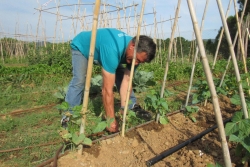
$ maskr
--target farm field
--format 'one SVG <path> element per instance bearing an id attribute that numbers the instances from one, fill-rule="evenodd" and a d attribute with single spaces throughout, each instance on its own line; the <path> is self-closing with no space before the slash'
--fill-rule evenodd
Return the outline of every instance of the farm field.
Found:
<path id="1" fill-rule="evenodd" d="M 2 92 L 7 98 L 1 98 L 2 107 L 1 112 L 1 121 L 0 126 L 1 134 L 1 162 L 2 166 L 37 166 L 54 157 L 61 146 L 66 144 L 60 135 L 60 122 L 61 116 L 57 107 L 63 105 L 62 100 L 58 94 L 64 95 L 62 88 L 70 79 L 70 73 L 65 71 L 63 76 L 59 73 L 49 74 L 58 68 L 40 65 L 15 67 L 9 66 L 1 67 L 2 73 L 1 88 Z M 205 81 L 204 74 L 201 70 L 201 64 L 197 63 L 193 88 L 197 86 L 197 89 L 192 89 L 192 96 L 189 103 L 195 102 L 195 106 L 199 107 L 199 111 L 192 113 L 182 112 L 171 115 L 167 117 L 168 123 L 165 125 L 158 124 L 153 121 L 149 124 L 139 128 L 126 132 L 125 137 L 118 135 L 109 139 L 100 141 L 91 146 L 84 147 L 82 156 L 77 155 L 74 145 L 69 145 L 64 150 L 67 154 L 59 158 L 57 164 L 59 166 L 103 166 L 109 166 L 114 163 L 117 166 L 146 166 L 146 161 L 160 153 L 174 146 L 183 142 L 215 124 L 215 118 L 213 108 L 210 100 L 204 105 L 204 97 L 200 97 L 201 94 L 208 91 Z M 160 162 L 155 164 L 155 166 L 205 166 L 218 163 L 223 165 L 223 160 L 218 133 L 218 129 L 172 154 Z M 166 94 L 165 98 L 169 108 L 165 114 L 183 109 L 188 88 L 189 83 L 188 79 L 191 66 L 187 64 L 181 68 L 177 65 L 171 66 L 169 73 L 169 80 L 166 86 Z M 164 72 L 164 67 L 156 69 L 154 65 L 146 64 L 140 67 L 138 71 L 154 71 L 154 78 L 151 78 L 149 84 L 138 83 L 133 86 L 139 91 L 144 90 L 136 94 L 140 105 L 150 108 L 148 103 L 152 94 L 155 94 L 159 89 L 161 82 L 161 76 Z M 231 117 L 236 111 L 240 111 L 240 107 L 231 103 L 229 98 L 235 93 L 234 79 L 225 78 L 225 85 L 230 87 L 225 90 L 227 95 L 220 95 L 220 103 L 223 119 Z M 93 92 L 90 96 L 89 109 L 94 112 L 87 119 L 95 125 L 87 128 L 87 132 L 90 136 L 93 132 L 92 128 L 96 125 L 95 121 L 100 121 L 100 116 L 104 112 L 102 107 L 101 96 L 95 93 L 99 91 L 96 86 Z M 240 165 L 240 157 L 235 156 L 235 144 L 229 143 L 230 150 L 232 161 L 236 166 Z M 132 118 L 128 125 L 127 129 L 133 128 L 145 123 L 144 121 Z M 14 72 L 18 77 L 14 77 L 17 79 L 27 73 L 26 78 L 18 82 L 15 80 L 9 80 L 9 76 Z M 90 137 L 92 141 L 98 140 L 100 138 L 111 135 L 106 132 L 102 132 L 99 136 L 94 136 Z M 215 76 L 219 76 L 220 71 L 218 66 L 224 66 L 225 61 L 220 61 L 214 70 L 216 72 Z M 115 95 L 116 99 L 115 103 L 118 108 L 119 104 L 117 91 L 115 91 Z M 95 67 L 93 76 L 98 75 L 98 67 Z M 30 69 L 38 69 L 34 73 L 26 72 Z M 199 95 L 196 100 L 200 99 L 199 104 L 194 100 L 195 95 Z M 45 79 L 47 75 L 53 75 L 52 79 Z M 54 162 L 50 162 L 47 166 L 53 165 Z M 200 150 L 203 154 L 200 157 Z M 154 116 L 154 111 L 150 110 Z M 215 85 L 218 80 L 215 79 Z"/>
<path id="2" fill-rule="evenodd" d="M 167 50 L 158 51 L 155 59 L 149 64 L 141 64 L 135 72 L 132 84 L 139 104 L 145 109 L 152 113 L 153 119 L 145 126 L 146 121 L 137 117 L 135 113 L 130 111 L 126 118 L 126 129 L 125 138 L 117 134 L 109 134 L 105 129 L 109 124 L 109 120 L 104 119 L 105 112 L 102 102 L 101 88 L 102 82 L 100 66 L 93 66 L 89 99 L 85 133 L 79 134 L 82 106 L 73 107 L 74 114 L 69 114 L 69 105 L 64 101 L 68 85 L 72 76 L 71 53 L 69 42 L 53 44 L 48 42 L 46 46 L 40 46 L 36 48 L 36 43 L 22 42 L 26 56 L 22 57 L 14 56 L 9 48 L 9 54 L 5 52 L 0 67 L 0 163 L 2 167 L 59 166 L 145 166 L 147 161 L 166 150 L 184 142 L 216 124 L 212 101 L 216 97 L 211 95 L 210 88 L 205 73 L 208 71 L 212 73 L 212 78 L 220 103 L 220 109 L 224 120 L 233 116 L 232 121 L 225 124 L 225 130 L 233 166 L 240 166 L 247 165 L 250 157 L 249 136 L 249 119 L 244 117 L 239 89 L 241 85 L 247 110 L 250 108 L 248 74 L 244 71 L 249 68 L 249 58 L 244 62 L 239 59 L 236 64 L 238 65 L 241 80 L 237 81 L 235 70 L 235 64 L 227 62 L 227 57 L 219 56 L 216 64 L 212 66 L 213 58 L 211 51 L 206 57 L 210 69 L 204 69 L 202 59 L 196 60 L 194 72 L 193 67 L 195 48 L 195 40 L 189 41 L 181 37 L 175 38 L 183 43 L 183 54 L 179 52 L 177 44 L 170 60 L 167 59 Z M 218 128 L 183 148 L 180 148 L 175 152 L 152 166 L 198 166 L 219 167 L 225 165 Z M 71 117 L 67 131 L 62 128 L 60 122 L 62 116 L 67 114 Z M 119 95 L 116 87 L 114 85 L 115 105 L 115 111 L 119 110 L 120 106 Z M 169 67 L 162 96 L 160 96 L 165 70 L 165 62 L 168 62 Z M 9 38 L 3 38 L 6 46 L 20 42 Z M 83 155 L 77 155 L 77 148 L 80 144 L 84 144 Z M 169 39 L 156 41 L 169 45 Z M 189 100 L 186 101 L 189 88 L 191 88 Z M 159 113 L 159 123 L 154 122 Z M 192 80 L 192 87 L 188 86 Z M 226 74 L 223 75 L 227 66 Z M 118 113 L 116 116 L 121 117 Z"/>
<path id="3" fill-rule="evenodd" d="M 183 115 L 183 113 L 177 113 L 169 116 L 169 123 L 165 125 L 161 125 L 154 122 L 148 124 L 130 131 L 126 133 L 126 137 L 122 137 L 118 135 L 112 138 L 101 141 L 88 148 L 83 148 L 83 155 L 80 155 L 76 152 L 71 152 L 58 159 L 58 166 L 64 167 L 85 166 L 142 166 L 147 166 L 146 162 L 158 155 L 162 152 L 168 150 L 173 147 L 186 141 L 212 126 L 216 124 L 214 114 L 212 103 L 208 103 L 206 107 L 200 106 L 199 112 L 195 115 L 197 122 L 195 123 L 191 120 Z M 224 166 L 223 157 L 220 141 L 218 135 L 218 128 L 194 142 L 189 144 L 185 147 L 176 151 L 154 165 L 155 167 L 162 166 L 188 166 L 205 167 L 209 164 L 214 164 L 218 163 Z M 239 109 L 239 107 L 230 104 L 230 100 L 223 95 L 220 99 L 220 103 L 223 119 L 231 117 L 233 113 Z M 241 159 L 234 154 L 235 144 L 229 144 L 233 166 L 243 166 L 239 163 Z"/>
<path id="4" fill-rule="evenodd" d="M 109 0 L 90 3 L 79 0 L 77 4 L 70 4 L 66 1 L 48 1 L 42 4 L 37 0 L 40 9 L 34 8 L 33 17 L 26 20 L 36 21 L 36 27 L 27 23 L 25 34 L 22 27 L 16 22 L 15 34 L 11 32 L 4 32 L 5 23 L 1 26 L 0 41 L 0 167 L 78 167 L 82 166 L 105 167 L 119 166 L 130 167 L 160 166 L 182 167 L 248 167 L 250 162 L 250 101 L 249 70 L 250 66 L 249 51 L 249 30 L 250 19 L 249 15 L 250 3 L 245 0 L 234 1 L 234 7 L 229 2 L 227 12 L 233 7 L 235 16 L 228 15 L 225 22 L 221 5 L 214 1 L 209 9 L 208 1 L 197 1 L 195 6 L 197 14 L 193 11 L 191 0 L 185 3 L 168 1 L 164 2 L 159 0 L 148 2 L 144 14 L 143 8 L 145 1 L 127 2 L 120 0 L 114 2 Z M 108 58 L 110 52 L 97 45 L 106 45 L 110 48 L 116 45 L 109 45 L 109 38 L 99 36 L 100 41 L 94 46 L 95 27 L 102 28 L 115 28 L 127 34 L 119 33 L 117 38 L 144 34 L 152 38 L 156 45 L 156 53 L 154 59 L 149 63 L 143 63 L 151 57 L 140 52 L 135 60 L 139 65 L 133 74 L 132 86 L 139 105 L 151 114 L 152 118 L 148 120 L 141 118 L 139 112 L 128 111 L 125 119 L 121 113 L 125 110 L 121 104 L 118 87 L 108 84 L 102 92 L 103 82 L 101 75 L 110 77 L 113 83 L 113 76 L 103 71 L 101 66 L 95 64 L 92 68 L 92 77 L 85 76 L 90 80 L 90 89 L 84 88 L 83 95 L 86 91 L 88 95 L 87 108 L 81 105 L 72 107 L 65 101 L 68 86 L 72 76 L 72 50 L 81 50 L 78 46 L 73 47 L 75 36 L 82 31 L 91 31 L 91 44 L 90 49 L 96 48 L 95 52 L 105 53 L 99 56 L 100 60 Z M 107 104 L 114 103 L 109 98 L 113 86 L 115 118 L 119 123 L 119 133 L 111 133 L 106 130 L 114 120 L 113 115 L 106 114 L 102 99 L 106 100 Z M 133 42 L 119 50 L 121 60 L 132 61 L 132 48 L 136 48 Z M 4 6 L 20 8 L 22 14 L 28 7 L 18 2 L 13 5 L 4 2 L 0 8 Z M 63 116 L 69 117 L 66 129 L 62 126 L 61 121 Z M 203 21 L 208 8 L 208 19 L 203 31 Z M 218 5 L 221 17 L 216 15 L 214 8 Z M 161 19 L 160 10 L 166 18 Z M 99 61 L 105 67 L 106 62 Z M 78 152 L 82 146 L 82 155 Z M 201 4 L 204 9 L 201 15 Z M 202 17 L 201 25 L 197 24 Z M 122 86 L 127 84 L 123 79 Z M 34 6 L 34 2 L 30 3 L 30 7 Z M 3 8 L 6 14 L 10 12 Z M 100 4 L 100 11 L 96 10 Z M 112 67 L 114 73 L 116 67 Z M 108 97 L 102 97 L 102 93 Z M 217 23 L 223 21 L 222 25 Z M 98 57 L 98 53 L 93 56 Z"/>

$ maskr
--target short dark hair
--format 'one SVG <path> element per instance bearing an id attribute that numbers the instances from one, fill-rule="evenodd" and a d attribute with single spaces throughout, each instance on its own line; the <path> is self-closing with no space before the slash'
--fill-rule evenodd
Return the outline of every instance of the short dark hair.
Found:
<path id="1" fill-rule="evenodd" d="M 139 52 L 146 52 L 147 56 L 147 61 L 145 62 L 149 62 L 154 59 L 156 51 L 156 45 L 152 38 L 149 37 L 145 35 L 141 35 L 140 34 L 139 39 L 138 45 L 137 52 L 141 53 Z M 132 42 L 135 43 L 136 39 L 136 37 L 133 37 Z"/>

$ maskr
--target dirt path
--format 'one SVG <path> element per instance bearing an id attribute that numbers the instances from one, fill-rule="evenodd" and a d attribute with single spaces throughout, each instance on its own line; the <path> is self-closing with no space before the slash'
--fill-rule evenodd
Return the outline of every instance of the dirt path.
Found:
<path id="1" fill-rule="evenodd" d="M 126 137 L 117 136 L 113 138 L 101 141 L 101 142 L 94 145 L 90 148 L 84 148 L 84 154 L 79 156 L 76 152 L 72 152 L 65 156 L 61 157 L 58 161 L 58 167 L 71 167 L 90 166 L 95 167 L 99 166 L 106 167 L 118 166 L 131 167 L 137 166 L 142 167 L 146 166 L 146 161 L 154 157 L 162 152 L 171 148 L 181 143 L 207 129 L 215 124 L 215 118 L 212 104 L 208 103 L 206 107 L 200 107 L 200 109 L 196 116 L 197 122 L 195 123 L 181 113 L 169 116 L 169 124 L 165 125 L 160 125 L 153 122 L 142 127 L 126 133 Z M 164 166 L 179 167 L 183 166 L 188 167 L 205 167 L 209 163 L 213 164 L 217 163 L 224 164 L 221 146 L 218 134 L 218 128 L 212 132 L 165 158 L 154 165 L 156 167 Z M 223 119 L 231 117 L 234 111 L 239 110 L 239 107 L 231 106 L 228 98 L 225 97 L 220 98 L 220 103 Z M 234 146 L 230 144 L 229 145 L 233 166 L 239 166 L 239 160 L 234 154 Z"/>

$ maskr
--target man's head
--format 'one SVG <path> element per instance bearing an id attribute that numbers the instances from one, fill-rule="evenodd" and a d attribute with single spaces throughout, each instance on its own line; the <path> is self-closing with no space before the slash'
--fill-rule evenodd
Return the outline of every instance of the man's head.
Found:
<path id="1" fill-rule="evenodd" d="M 136 60 L 135 65 L 141 64 L 139 63 L 150 62 L 153 58 L 154 60 L 156 49 L 156 45 L 153 40 L 153 39 L 149 37 L 144 35 L 140 35 L 138 45 L 136 57 Z M 131 64 L 132 63 L 133 55 L 135 47 L 136 37 L 134 37 L 130 42 L 126 51 L 126 59 L 127 63 Z"/>

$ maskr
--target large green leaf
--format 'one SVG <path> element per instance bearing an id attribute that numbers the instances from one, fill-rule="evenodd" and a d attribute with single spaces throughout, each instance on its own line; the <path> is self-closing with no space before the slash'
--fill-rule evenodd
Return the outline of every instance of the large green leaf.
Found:
<path id="1" fill-rule="evenodd" d="M 250 120 L 249 119 L 245 119 L 239 122 L 239 127 L 240 131 L 244 132 L 246 135 L 249 135 L 250 129 L 249 131 L 250 127 Z"/>
<path id="2" fill-rule="evenodd" d="M 162 107 L 166 110 L 168 111 L 169 110 L 168 105 L 166 101 L 162 101 L 164 102 L 161 102 Z"/>
<path id="3" fill-rule="evenodd" d="M 238 122 L 242 120 L 243 112 L 236 112 L 233 117 L 232 120 L 232 122 Z"/>
<path id="4" fill-rule="evenodd" d="M 83 144 L 86 145 L 91 146 L 92 144 L 92 140 L 88 138 L 84 138 Z"/>
<path id="5" fill-rule="evenodd" d="M 101 121 L 103 122 L 99 122 L 96 127 L 93 131 L 93 133 L 97 133 L 102 131 L 106 128 L 107 124 L 106 121 Z"/>
<path id="6" fill-rule="evenodd" d="M 229 141 L 237 142 L 237 143 L 241 142 L 241 139 L 237 136 L 233 134 L 229 136 Z"/>
<path id="7" fill-rule="evenodd" d="M 231 103 L 235 105 L 241 105 L 241 103 L 240 96 L 237 94 L 235 94 L 235 96 L 234 94 L 232 98 L 230 98 Z"/>
<path id="8" fill-rule="evenodd" d="M 241 143 L 244 147 L 244 148 L 248 150 L 248 153 L 250 153 L 250 136 L 249 136 L 245 138 L 244 139 L 242 143 Z"/>
<path id="9" fill-rule="evenodd" d="M 200 101 L 199 98 L 198 100 L 199 96 L 198 94 L 193 94 L 192 99 L 192 104 L 196 104 L 200 102 Z"/>
<path id="10" fill-rule="evenodd" d="M 74 133 L 72 136 L 72 142 L 76 145 L 83 144 L 84 139 L 86 138 L 84 134 L 83 133 L 78 136 L 78 135 Z"/>
<path id="11" fill-rule="evenodd" d="M 239 130 L 237 129 L 239 129 L 237 124 L 233 122 L 230 122 L 226 124 L 225 131 L 227 136 L 231 135 L 232 134 L 237 131 Z"/>
<path id="12" fill-rule="evenodd" d="M 67 111 L 69 108 L 70 107 L 68 103 L 66 102 L 62 102 L 61 104 L 57 106 L 57 109 L 64 110 L 62 111 Z"/>
<path id="13" fill-rule="evenodd" d="M 168 121 L 166 117 L 164 116 L 160 116 L 160 123 L 163 124 L 163 125 L 168 123 Z"/>

